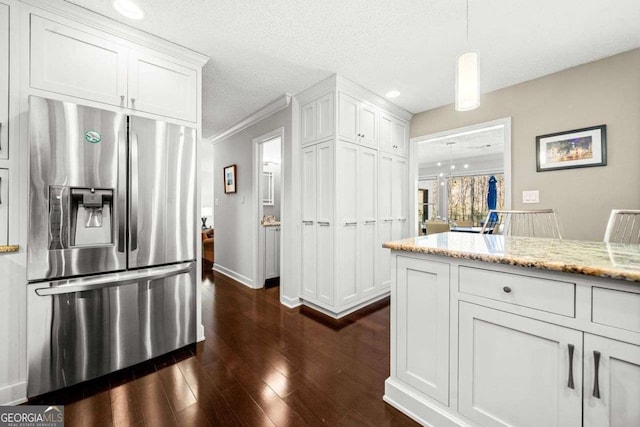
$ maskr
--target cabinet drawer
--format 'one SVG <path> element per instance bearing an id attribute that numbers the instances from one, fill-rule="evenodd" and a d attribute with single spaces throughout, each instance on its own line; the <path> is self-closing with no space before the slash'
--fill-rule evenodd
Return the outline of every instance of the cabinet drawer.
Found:
<path id="1" fill-rule="evenodd" d="M 479 296 L 502 302 L 557 314 L 569 317 L 575 317 L 575 283 L 558 281 L 514 274 L 461 266 L 459 270 L 459 292 Z"/>
<path id="2" fill-rule="evenodd" d="M 640 293 L 635 293 L 596 287 L 592 287 L 592 322 L 640 333 Z"/>

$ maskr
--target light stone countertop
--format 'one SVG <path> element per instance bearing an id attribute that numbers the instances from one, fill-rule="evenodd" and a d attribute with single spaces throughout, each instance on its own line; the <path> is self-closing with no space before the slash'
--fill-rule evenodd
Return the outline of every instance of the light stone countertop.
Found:
<path id="1" fill-rule="evenodd" d="M 261 225 L 264 227 L 274 227 L 279 226 L 281 225 L 280 221 L 275 221 L 271 222 L 261 222 Z"/>
<path id="2" fill-rule="evenodd" d="M 5 253 L 9 253 L 18 252 L 19 250 L 19 246 L 17 245 L 0 245 L 0 254 Z"/>
<path id="3" fill-rule="evenodd" d="M 542 269 L 617 279 L 635 282 L 640 282 L 640 245 L 537 238 L 475 234 L 471 233 L 449 232 L 415 237 L 402 240 L 384 243 L 383 247 L 395 250 L 446 256 L 451 257 Z"/>

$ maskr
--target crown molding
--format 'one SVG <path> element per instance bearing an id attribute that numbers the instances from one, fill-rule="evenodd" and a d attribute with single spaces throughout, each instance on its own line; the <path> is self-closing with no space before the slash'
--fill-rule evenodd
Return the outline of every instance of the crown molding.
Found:
<path id="1" fill-rule="evenodd" d="M 214 145 L 219 143 L 240 132 L 258 122 L 286 108 L 290 105 L 292 99 L 292 95 L 286 93 L 250 115 L 223 131 L 204 140 Z"/>
<path id="2" fill-rule="evenodd" d="M 179 58 L 190 63 L 194 63 L 201 67 L 210 59 L 205 55 L 170 41 L 127 25 L 77 5 L 61 0 L 19 0 L 22 3 L 89 26 L 103 32 L 126 40 L 132 43 Z"/>

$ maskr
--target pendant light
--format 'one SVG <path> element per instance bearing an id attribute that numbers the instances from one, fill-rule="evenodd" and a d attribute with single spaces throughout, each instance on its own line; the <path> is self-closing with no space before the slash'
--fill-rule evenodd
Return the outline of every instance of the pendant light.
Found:
<path id="1" fill-rule="evenodd" d="M 461 53 L 458 57 L 456 67 L 455 106 L 456 111 L 465 111 L 472 110 L 480 106 L 479 70 L 479 52 L 472 50 Z M 466 39 L 468 45 L 469 25 L 469 0 L 466 0 Z"/>

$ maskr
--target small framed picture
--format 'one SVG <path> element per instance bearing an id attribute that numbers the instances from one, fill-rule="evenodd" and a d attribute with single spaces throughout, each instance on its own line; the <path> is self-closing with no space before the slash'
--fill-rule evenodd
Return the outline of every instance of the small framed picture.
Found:
<path id="1" fill-rule="evenodd" d="M 537 172 L 556 170 L 600 166 L 606 166 L 606 125 L 596 126 L 551 134 L 536 136 L 537 166 Z"/>
<path id="2" fill-rule="evenodd" d="M 236 193 L 236 164 L 224 167 L 224 189 L 225 193 Z"/>

